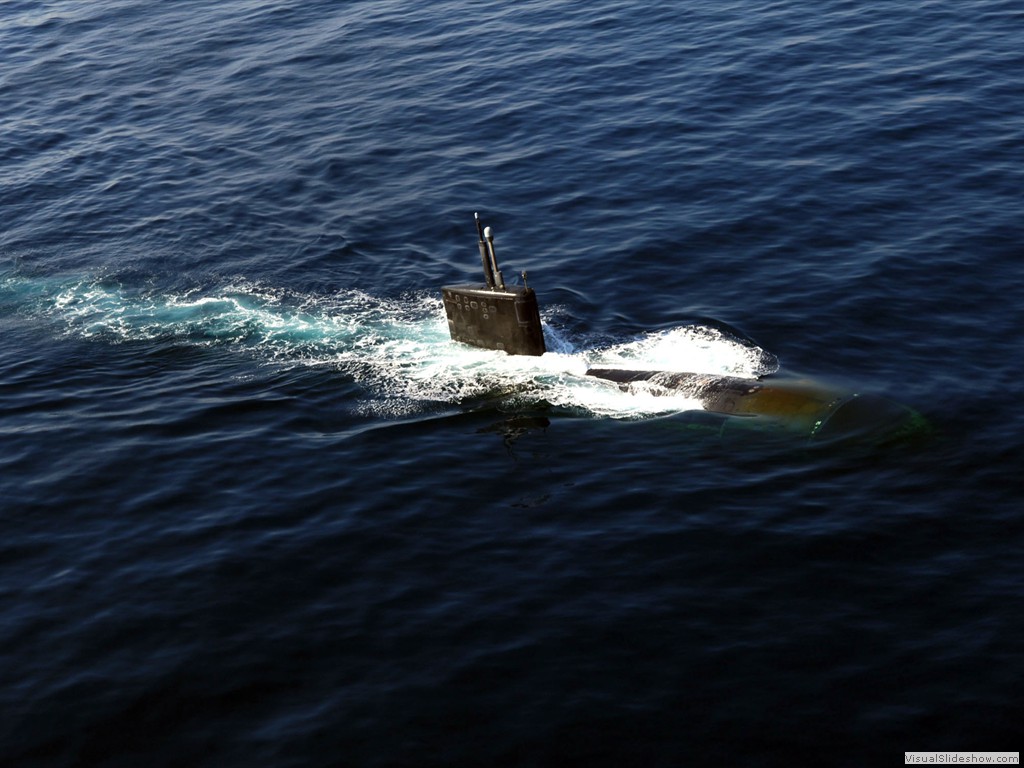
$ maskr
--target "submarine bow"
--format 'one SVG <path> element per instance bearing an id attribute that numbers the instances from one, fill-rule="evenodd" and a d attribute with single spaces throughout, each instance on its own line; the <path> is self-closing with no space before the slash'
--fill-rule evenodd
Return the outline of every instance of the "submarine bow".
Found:
<path id="1" fill-rule="evenodd" d="M 640 381 L 652 386 L 648 391 L 682 392 L 699 400 L 707 413 L 734 418 L 727 422 L 719 420 L 722 426 L 780 430 L 805 436 L 814 441 L 826 441 L 854 436 L 877 437 L 917 428 L 920 417 L 915 411 L 884 397 L 868 393 L 852 393 L 811 379 L 772 375 L 754 379 L 699 373 L 597 368 L 587 370 L 587 375 L 613 382 L 626 390 Z"/>

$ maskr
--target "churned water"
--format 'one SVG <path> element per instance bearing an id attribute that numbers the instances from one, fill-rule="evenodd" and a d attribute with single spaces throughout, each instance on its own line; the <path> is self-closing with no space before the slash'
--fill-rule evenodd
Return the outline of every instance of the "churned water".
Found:
<path id="1" fill-rule="evenodd" d="M 904 750 L 1019 750 L 1024 627 L 1022 393 L 1024 257 L 1024 9 L 1010 0 L 622 3 L 355 0 L 351 2 L 7 2 L 0 10 L 0 754 L 13 766 L 781 765 L 898 763 Z M 917 411 L 913 426 L 883 440 L 830 444 L 709 419 L 692 393 L 619 386 L 584 376 L 589 367 L 629 367 L 755 377 L 776 371 L 887 398 Z M 492 225 L 506 277 L 525 271 L 540 300 L 549 354 L 520 359 L 451 343 L 438 288 L 479 278 L 473 211 Z"/>

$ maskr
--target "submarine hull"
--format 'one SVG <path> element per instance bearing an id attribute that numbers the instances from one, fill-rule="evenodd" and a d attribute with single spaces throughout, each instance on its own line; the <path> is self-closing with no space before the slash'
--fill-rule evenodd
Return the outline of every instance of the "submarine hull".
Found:
<path id="1" fill-rule="evenodd" d="M 698 399 L 708 413 L 736 417 L 733 423 L 760 428 L 770 428 L 803 435 L 813 441 L 825 441 L 855 437 L 876 438 L 897 435 L 918 429 L 924 421 L 915 411 L 878 395 L 845 392 L 809 379 L 771 376 L 755 379 L 694 373 L 613 369 L 589 369 L 587 375 L 614 382 L 624 389 L 637 382 L 645 382 Z"/>

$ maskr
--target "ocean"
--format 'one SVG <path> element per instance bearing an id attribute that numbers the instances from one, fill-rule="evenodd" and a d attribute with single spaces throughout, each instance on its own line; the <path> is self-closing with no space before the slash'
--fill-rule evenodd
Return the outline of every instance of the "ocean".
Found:
<path id="1" fill-rule="evenodd" d="M 9 766 L 610 766 L 898 764 L 905 750 L 1019 750 L 1024 623 L 1022 412 L 1024 252 L 1024 7 L 1009 0 L 874 2 L 779 0 L 668 3 L 442 0 L 143 2 L 139 0 L 4 0 L 0 13 L 0 759 Z M 591 367 L 634 367 L 744 378 L 795 376 L 900 405 L 914 427 L 830 442 L 757 419 L 711 414 L 695 395 L 588 378 Z M 491 225 L 506 280 L 537 290 L 548 353 L 519 358 L 451 341 L 440 286 L 481 280 L 474 212 Z"/>

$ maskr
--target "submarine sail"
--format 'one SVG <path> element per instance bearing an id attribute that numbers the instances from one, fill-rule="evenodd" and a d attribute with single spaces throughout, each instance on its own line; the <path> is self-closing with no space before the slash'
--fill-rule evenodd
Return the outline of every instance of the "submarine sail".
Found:
<path id="1" fill-rule="evenodd" d="M 443 301 L 451 338 L 456 341 L 485 349 L 503 350 L 509 354 L 538 356 L 545 353 L 546 347 L 540 318 L 538 301 L 535 292 L 525 284 L 521 287 L 507 287 L 498 265 L 490 226 L 483 229 L 478 213 L 475 218 L 485 283 L 447 286 L 442 287 Z"/>

